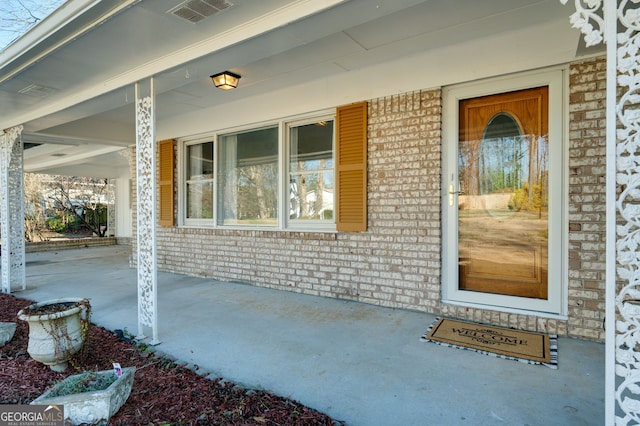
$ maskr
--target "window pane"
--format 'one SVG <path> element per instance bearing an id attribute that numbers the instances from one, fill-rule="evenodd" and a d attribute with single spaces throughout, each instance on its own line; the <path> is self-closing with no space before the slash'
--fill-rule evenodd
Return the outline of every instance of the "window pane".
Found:
<path id="1" fill-rule="evenodd" d="M 213 141 L 199 144 L 187 146 L 187 163 L 188 161 L 187 170 L 187 180 L 213 179 Z"/>
<path id="2" fill-rule="evenodd" d="M 228 225 L 236 224 L 249 225 L 277 225 L 278 167 L 278 127 L 264 129 L 230 135 L 221 137 L 219 146 L 218 217 L 219 224 Z"/>
<path id="3" fill-rule="evenodd" d="M 290 204 L 289 219 L 322 220 L 333 221 L 334 199 L 334 172 L 333 149 L 333 121 L 324 121 L 316 123 L 291 128 L 289 138 L 290 159 L 289 164 L 290 174 L 289 178 Z"/>
<path id="4" fill-rule="evenodd" d="M 333 169 L 333 121 L 326 121 L 316 123 L 302 126 L 294 127 L 290 129 L 290 171 L 294 172 L 302 170 L 317 170 L 320 166 Z M 323 164 L 319 164 L 319 160 L 325 160 Z"/>
<path id="5" fill-rule="evenodd" d="M 201 183 L 187 183 L 187 218 L 204 219 L 209 219 L 213 218 L 213 181 Z"/>
<path id="6" fill-rule="evenodd" d="M 292 174 L 290 181 L 290 219 L 317 220 L 333 220 L 334 188 L 334 174 L 331 170 L 330 172 L 322 172 L 299 174 Z"/>
<path id="7" fill-rule="evenodd" d="M 209 219 L 213 218 L 213 142 L 206 142 L 187 146 L 187 218 L 200 219 Z"/>

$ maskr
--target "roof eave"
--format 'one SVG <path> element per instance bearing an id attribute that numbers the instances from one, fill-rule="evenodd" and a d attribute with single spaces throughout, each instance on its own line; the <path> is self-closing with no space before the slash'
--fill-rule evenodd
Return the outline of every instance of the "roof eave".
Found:
<path id="1" fill-rule="evenodd" d="M 89 31 L 121 11 L 140 1 L 141 0 L 115 0 L 107 2 L 99 0 L 68 0 L 58 9 L 44 19 L 10 45 L 0 53 L 0 83 L 7 81 L 41 59 Z"/>

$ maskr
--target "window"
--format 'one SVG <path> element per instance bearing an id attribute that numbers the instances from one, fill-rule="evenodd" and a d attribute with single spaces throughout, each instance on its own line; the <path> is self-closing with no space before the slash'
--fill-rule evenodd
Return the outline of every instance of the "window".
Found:
<path id="1" fill-rule="evenodd" d="M 351 160 L 356 158 L 366 161 L 366 102 L 354 105 L 337 109 L 363 119 L 342 121 L 347 136 L 342 143 L 337 137 L 337 123 L 335 112 L 294 121 L 274 123 L 263 127 L 210 135 L 191 140 L 182 141 L 179 152 L 181 157 L 179 164 L 180 178 L 179 208 L 180 224 L 190 226 L 225 227 L 264 227 L 278 229 L 306 229 L 357 232 L 366 231 L 366 195 L 365 168 Z M 343 195 L 342 210 L 347 221 L 347 227 L 341 225 L 337 202 L 340 184 L 337 179 L 341 164 L 335 159 L 341 143 L 346 147 L 343 163 L 342 191 Z M 356 174 L 356 180 L 352 179 L 348 173 Z M 354 130 L 352 122 L 356 123 L 358 128 Z"/>
<path id="2" fill-rule="evenodd" d="M 205 142 L 186 146 L 186 157 L 187 163 L 186 167 L 187 205 L 187 218 L 202 219 L 209 219 L 213 218 L 213 185 L 214 181 L 213 142 Z"/>
<path id="3" fill-rule="evenodd" d="M 219 141 L 218 162 L 219 166 L 218 193 L 218 225 L 261 225 L 276 226 L 278 219 L 278 127 L 269 128 L 221 136 Z"/>
<path id="4" fill-rule="evenodd" d="M 333 140 L 334 130 L 333 121 L 320 121 L 310 124 L 301 125 L 289 128 L 289 189 L 290 197 L 289 218 L 293 221 L 312 221 L 333 220 L 334 212 L 334 177 Z"/>

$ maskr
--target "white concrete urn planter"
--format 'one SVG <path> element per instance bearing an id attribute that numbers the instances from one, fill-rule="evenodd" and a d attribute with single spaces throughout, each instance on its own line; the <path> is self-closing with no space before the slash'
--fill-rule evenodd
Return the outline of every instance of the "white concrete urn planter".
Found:
<path id="1" fill-rule="evenodd" d="M 81 349 L 85 341 L 89 327 L 90 305 L 88 299 L 72 298 L 56 299 L 30 305 L 18 312 L 18 319 L 28 322 L 29 328 L 29 335 L 27 351 L 32 358 L 48 366 L 54 371 L 61 372 L 66 370 L 69 358 Z"/>
<path id="2" fill-rule="evenodd" d="M 117 378 L 113 370 L 107 370 L 96 372 L 88 372 L 68 377 L 30 403 L 32 405 L 63 405 L 65 420 L 74 424 L 88 424 L 105 423 L 124 405 L 130 394 L 134 379 L 135 367 L 122 368 L 122 375 Z M 105 381 L 115 380 L 104 389 L 92 389 L 93 383 L 97 383 L 96 388 Z M 74 389 L 74 393 L 67 392 Z"/>

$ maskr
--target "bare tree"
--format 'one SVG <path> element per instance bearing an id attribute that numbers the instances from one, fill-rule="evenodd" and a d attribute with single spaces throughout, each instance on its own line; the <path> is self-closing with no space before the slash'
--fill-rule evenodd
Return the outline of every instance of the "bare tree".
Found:
<path id="1" fill-rule="evenodd" d="M 45 197 L 43 193 L 44 186 L 42 180 L 43 175 L 29 173 L 24 173 L 25 217 L 25 240 L 28 242 L 48 240 L 42 231 L 46 228 L 46 204 Z"/>
<path id="2" fill-rule="evenodd" d="M 17 39 L 55 10 L 63 4 L 66 0 L 49 0 L 45 1 L 39 0 L 2 0 L 0 3 L 0 50 Z"/>
<path id="3" fill-rule="evenodd" d="M 53 176 L 47 185 L 49 189 L 48 198 L 58 210 L 65 212 L 97 236 L 102 237 L 106 235 L 108 224 L 107 207 L 113 200 L 113 194 L 108 179 L 83 177 Z"/>
<path id="4" fill-rule="evenodd" d="M 101 179 L 82 177 L 73 177 L 24 173 L 25 201 L 25 237 L 26 241 L 48 240 L 44 231 L 62 232 L 66 230 L 83 228 L 100 237 L 105 236 L 108 230 L 108 205 L 114 204 L 114 195 L 113 188 L 108 179 Z"/>

